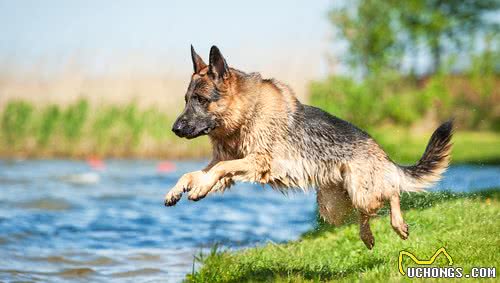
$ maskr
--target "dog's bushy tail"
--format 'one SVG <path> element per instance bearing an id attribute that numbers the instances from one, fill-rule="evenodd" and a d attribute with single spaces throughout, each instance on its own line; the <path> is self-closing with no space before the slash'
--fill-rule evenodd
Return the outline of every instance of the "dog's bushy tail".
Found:
<path id="1" fill-rule="evenodd" d="M 424 153 L 420 160 L 415 165 L 409 166 L 400 166 L 402 173 L 402 177 L 404 181 L 400 183 L 400 190 L 410 192 L 421 191 L 427 188 L 440 179 L 442 175 L 446 170 L 450 162 L 452 145 L 451 140 L 453 133 L 453 120 L 449 120 L 437 128 L 431 137 Z"/>

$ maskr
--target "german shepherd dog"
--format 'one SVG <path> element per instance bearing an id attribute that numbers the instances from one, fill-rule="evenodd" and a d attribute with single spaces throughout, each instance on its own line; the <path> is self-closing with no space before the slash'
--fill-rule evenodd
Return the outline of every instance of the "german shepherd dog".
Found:
<path id="1" fill-rule="evenodd" d="M 449 165 L 453 125 L 451 120 L 441 125 L 433 134 L 421 159 L 414 166 L 402 166 L 393 162 L 373 138 L 350 123 L 329 114 L 318 108 L 302 104 L 287 85 L 273 79 L 263 79 L 259 73 L 246 73 L 229 67 L 217 46 L 211 47 L 208 66 L 191 46 L 191 53 L 194 70 L 185 97 L 185 108 L 172 127 L 176 135 L 190 139 L 203 135 L 209 136 L 213 149 L 212 159 L 204 169 L 183 175 L 165 197 L 165 206 L 175 205 L 184 193 L 188 193 L 188 199 L 195 201 L 202 199 L 209 193 L 227 189 L 236 181 L 241 181 L 268 184 L 273 188 L 283 191 L 295 188 L 316 189 L 320 215 L 329 223 L 339 226 L 353 210 L 359 211 L 360 237 L 369 250 L 374 247 L 374 238 L 368 222 L 386 202 L 390 202 L 391 224 L 396 233 L 404 240 L 409 236 L 408 226 L 403 219 L 400 207 L 400 193 L 424 190 L 439 179 Z"/>

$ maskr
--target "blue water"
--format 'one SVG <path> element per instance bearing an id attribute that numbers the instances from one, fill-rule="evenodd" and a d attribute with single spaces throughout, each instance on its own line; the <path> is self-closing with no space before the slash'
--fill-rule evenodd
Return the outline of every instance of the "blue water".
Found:
<path id="1" fill-rule="evenodd" d="M 175 172 L 163 174 L 156 171 L 157 161 L 107 161 L 106 169 L 100 172 L 91 171 L 84 161 L 0 161 L 0 281 L 13 281 L 18 280 L 52 282 L 78 281 L 85 282 L 178 282 L 193 268 L 193 256 L 207 250 L 215 243 L 220 243 L 223 247 L 233 249 L 258 245 L 269 241 L 278 242 L 296 239 L 304 232 L 312 228 L 315 220 L 315 193 L 292 193 L 286 196 L 267 188 L 241 183 L 222 195 L 213 195 L 199 202 L 190 202 L 184 199 L 174 207 L 163 207 L 163 196 L 183 173 L 201 168 L 205 162 L 177 162 Z M 446 174 L 445 178 L 435 190 L 446 188 L 456 191 L 470 191 L 493 187 L 500 187 L 500 166 L 453 166 Z"/>

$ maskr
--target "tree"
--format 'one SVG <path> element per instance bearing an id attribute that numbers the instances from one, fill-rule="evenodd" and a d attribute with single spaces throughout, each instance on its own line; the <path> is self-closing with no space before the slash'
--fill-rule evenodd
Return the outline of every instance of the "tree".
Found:
<path id="1" fill-rule="evenodd" d="M 366 0 L 361 0 L 351 5 L 347 5 L 330 11 L 329 16 L 331 21 L 338 29 L 339 36 L 345 39 L 349 44 L 349 52 L 347 62 L 353 66 L 360 68 L 364 76 L 369 72 L 376 72 L 383 68 L 397 63 L 394 58 L 399 58 L 401 49 L 399 43 L 396 38 L 397 32 L 392 25 L 393 19 L 392 20 L 393 9 L 388 1 Z"/>
<path id="2" fill-rule="evenodd" d="M 461 50 L 469 41 L 473 41 L 475 35 L 479 32 L 487 33 L 498 28 L 498 24 L 492 21 L 488 16 L 491 13 L 495 13 L 500 7 L 500 1 L 496 0 L 412 0 L 408 1 L 404 1 L 397 7 L 399 17 L 398 21 L 402 24 L 402 32 L 408 33 L 414 45 L 423 42 L 430 52 L 433 66 L 432 71 L 435 72 L 441 68 L 443 55 L 447 49 L 455 48 Z"/>
<path id="3" fill-rule="evenodd" d="M 500 7 L 500 0 L 410 0 L 406 1 L 386 0 L 359 0 L 352 2 L 345 2 L 340 8 L 332 9 L 329 14 L 329 18 L 337 29 L 339 35 L 349 43 L 348 63 L 361 69 L 364 74 L 392 68 L 400 68 L 403 55 L 421 45 L 425 47 L 431 55 L 433 72 L 438 71 L 443 63 L 443 55 L 453 49 L 460 51 L 469 42 L 473 42 L 480 31 L 484 34 L 498 30 L 498 24 L 491 20 Z"/>

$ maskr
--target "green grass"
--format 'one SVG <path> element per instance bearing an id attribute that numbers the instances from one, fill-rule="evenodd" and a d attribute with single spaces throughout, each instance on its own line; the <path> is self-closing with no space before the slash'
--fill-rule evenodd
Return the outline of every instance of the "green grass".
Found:
<path id="1" fill-rule="evenodd" d="M 404 216 L 410 227 L 410 238 L 404 242 L 392 231 L 386 209 L 382 211 L 382 216 L 371 222 L 376 241 L 373 251 L 367 250 L 359 238 L 357 224 L 350 224 L 337 228 L 322 224 L 319 229 L 304 235 L 300 240 L 283 244 L 270 243 L 262 247 L 233 252 L 213 250 L 210 255 L 198 258 L 202 264 L 201 270 L 187 276 L 186 281 L 191 282 L 253 282 L 257 281 L 300 282 L 334 281 L 345 282 L 386 282 L 411 281 L 402 277 L 398 271 L 398 255 L 401 250 L 413 252 L 419 259 L 429 259 L 439 247 L 444 247 L 454 260 L 454 266 L 461 266 L 467 274 L 473 266 L 490 267 L 499 267 L 500 241 L 498 234 L 500 230 L 500 191 L 497 189 L 473 195 L 465 194 L 437 193 L 404 195 L 402 205 L 406 211 Z M 447 262 L 444 257 L 438 257 L 434 265 L 441 266 Z M 404 266 L 415 265 L 406 257 L 403 262 Z"/>
<path id="2" fill-rule="evenodd" d="M 492 132 L 481 132 L 457 131 L 452 140 L 453 144 L 452 159 L 452 164 L 500 164 L 500 133 Z M 382 146 L 392 159 L 402 164 L 414 164 L 422 155 L 433 132 L 422 133 L 413 133 L 408 129 L 392 127 L 390 128 L 376 129 L 369 132 Z"/>
<path id="3" fill-rule="evenodd" d="M 485 73 L 478 70 L 471 71 L 468 75 L 454 75 L 443 73 L 436 74 L 420 82 L 415 78 L 402 76 L 401 74 L 388 72 L 378 73 L 361 80 L 349 77 L 331 76 L 323 80 L 311 82 L 309 89 L 309 99 L 310 103 L 364 128 L 372 127 L 378 127 L 383 124 L 410 126 L 419 123 L 425 123 L 425 119 L 430 115 L 440 122 L 455 116 L 457 124 L 463 129 L 470 130 L 482 129 L 498 131 L 500 119 L 497 110 L 499 77 L 494 73 Z"/>
<path id="4" fill-rule="evenodd" d="M 172 134 L 171 127 L 178 112 L 162 111 L 156 108 L 140 109 L 133 103 L 120 106 L 91 106 L 86 100 L 80 100 L 72 104 L 65 106 L 51 105 L 36 107 L 25 101 L 9 101 L 0 114 L 0 157 L 75 157 L 79 158 L 95 155 L 110 157 L 194 158 L 210 156 L 210 145 L 206 137 L 189 140 L 181 139 Z M 454 163 L 500 164 L 500 132 L 476 132 L 458 131 L 453 140 L 455 145 L 452 155 Z M 415 133 L 403 127 L 375 128 L 368 130 L 396 162 L 407 164 L 413 164 L 421 157 L 432 132 Z"/>
<path id="5" fill-rule="evenodd" d="M 29 157 L 70 157 L 83 158 L 93 155 L 108 157 L 184 158 L 196 158 L 208 156 L 210 152 L 210 148 L 207 138 L 202 138 L 187 142 L 177 137 L 170 130 L 177 113 L 168 113 L 153 107 L 148 109 L 140 109 L 133 103 L 120 106 L 92 106 L 86 100 L 82 99 L 66 106 L 52 105 L 36 107 L 27 102 L 15 100 L 8 102 L 0 114 L 0 156 L 5 158 L 20 157 L 24 158 Z"/>

